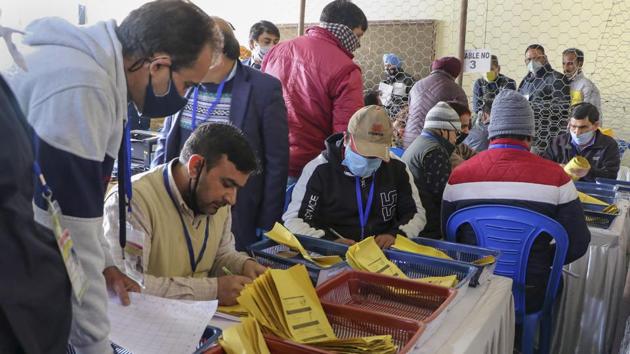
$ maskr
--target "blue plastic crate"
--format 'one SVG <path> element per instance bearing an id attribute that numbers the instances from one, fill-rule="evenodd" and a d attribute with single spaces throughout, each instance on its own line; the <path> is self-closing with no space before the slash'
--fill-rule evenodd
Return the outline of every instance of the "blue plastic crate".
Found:
<path id="1" fill-rule="evenodd" d="M 500 254 L 500 251 L 465 244 L 455 243 L 432 239 L 417 237 L 419 238 L 411 238 L 411 240 L 421 245 L 435 248 L 445 253 L 454 260 L 452 261 L 474 266 L 477 269 L 470 281 L 470 286 L 476 287 L 480 282 L 488 278 L 494 271 L 497 262 L 484 266 L 473 265 L 473 262 L 487 256 L 493 256 L 497 260 Z M 391 252 L 399 252 L 409 254 L 408 252 L 392 249 Z"/>
<path id="2" fill-rule="evenodd" d="M 296 264 L 304 264 L 314 285 L 315 285 L 336 274 L 348 267 L 347 263 L 343 262 L 328 268 L 321 267 L 298 256 L 291 258 L 286 258 L 276 255 L 280 252 L 291 250 L 287 246 L 281 245 L 272 240 L 265 237 L 263 240 L 255 243 L 249 247 L 250 254 L 262 265 L 278 269 L 287 269 Z M 333 242 L 306 236 L 296 235 L 296 237 L 307 251 L 324 256 L 338 255 L 345 259 L 345 254 L 347 250 L 347 246 Z"/>
<path id="3" fill-rule="evenodd" d="M 386 257 L 392 262 L 408 277 L 414 279 L 429 277 L 439 277 L 452 275 L 456 275 L 458 282 L 455 288 L 462 290 L 466 288 L 477 271 L 477 267 L 461 262 L 436 258 L 415 254 L 391 250 L 384 250 Z"/>

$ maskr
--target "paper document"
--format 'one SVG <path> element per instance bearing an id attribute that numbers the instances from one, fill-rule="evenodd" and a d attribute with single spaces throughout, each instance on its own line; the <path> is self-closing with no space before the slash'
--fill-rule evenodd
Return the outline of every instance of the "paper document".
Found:
<path id="1" fill-rule="evenodd" d="M 389 105 L 391 101 L 391 97 L 393 92 L 393 86 L 382 82 L 379 85 L 378 89 L 380 93 L 381 103 L 385 106 Z"/>
<path id="2" fill-rule="evenodd" d="M 108 309 L 108 314 L 111 324 L 110 340 L 135 354 L 152 353 L 188 354 L 194 352 L 208 323 L 213 316 L 217 308 L 217 301 L 183 301 L 168 299 L 142 294 L 129 292 L 131 304 L 125 307 L 121 305 L 117 297 L 110 297 Z"/>
<path id="3" fill-rule="evenodd" d="M 277 243 L 284 245 L 300 253 L 303 258 L 323 268 L 327 268 L 344 261 L 340 256 L 315 256 L 310 254 L 293 234 L 281 224 L 276 222 L 272 230 L 266 233 L 266 236 Z M 279 255 L 287 258 L 291 258 L 285 251 L 285 255 Z"/>

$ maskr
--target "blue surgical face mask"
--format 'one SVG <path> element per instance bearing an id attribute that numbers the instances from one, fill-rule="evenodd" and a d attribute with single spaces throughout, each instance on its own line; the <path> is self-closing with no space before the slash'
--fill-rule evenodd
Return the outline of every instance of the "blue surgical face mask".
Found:
<path id="1" fill-rule="evenodd" d="M 570 132 L 572 139 L 572 140 L 576 145 L 580 146 L 585 145 L 591 141 L 594 136 L 595 132 L 596 131 L 590 131 L 578 135 L 572 132 Z"/>
<path id="2" fill-rule="evenodd" d="M 156 95 L 153 89 L 151 76 L 149 76 L 149 81 L 147 85 L 144 103 L 142 111 L 142 116 L 153 118 L 169 116 L 178 112 L 187 104 L 187 99 L 179 95 L 172 79 L 172 71 L 170 71 L 169 78 L 169 85 L 168 90 L 165 94 L 160 96 Z"/>
<path id="3" fill-rule="evenodd" d="M 371 175 L 381 166 L 382 160 L 378 158 L 367 158 L 360 155 L 354 152 L 350 147 L 345 147 L 345 157 L 341 164 L 347 167 L 354 176 L 362 177 L 366 177 Z"/>

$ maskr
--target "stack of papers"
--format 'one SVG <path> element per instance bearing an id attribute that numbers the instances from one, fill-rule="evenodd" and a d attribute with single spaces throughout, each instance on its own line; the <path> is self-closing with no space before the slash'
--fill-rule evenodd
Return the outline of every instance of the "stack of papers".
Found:
<path id="1" fill-rule="evenodd" d="M 351 267 L 355 269 L 397 277 L 403 278 L 407 278 L 405 274 L 393 263 L 387 259 L 385 255 L 375 241 L 373 236 L 371 236 L 358 243 L 356 243 L 349 247 L 346 254 L 346 260 Z"/>
<path id="2" fill-rule="evenodd" d="M 374 336 L 361 338 L 339 339 L 331 341 L 319 342 L 315 344 L 318 348 L 328 351 L 339 353 L 349 353 L 370 354 L 374 353 L 389 354 L 393 354 L 397 352 L 397 348 L 392 341 L 391 335 L 382 335 L 380 336 Z"/>
<path id="3" fill-rule="evenodd" d="M 372 272 L 406 279 L 407 277 L 398 267 L 387 258 L 375 241 L 373 237 L 369 237 L 360 242 L 350 246 L 346 254 L 346 260 L 351 267 L 357 270 Z M 456 274 L 442 277 L 427 277 L 414 280 L 426 283 L 447 287 L 454 287 L 457 283 L 457 279 Z"/>
<path id="4" fill-rule="evenodd" d="M 421 245 L 401 235 L 397 235 L 394 244 L 390 247 L 397 250 L 428 256 L 436 258 L 449 259 L 453 259 L 445 253 L 433 247 Z"/>
<path id="5" fill-rule="evenodd" d="M 129 292 L 131 302 L 130 306 L 121 306 L 117 296 L 111 296 L 108 308 L 108 315 L 111 325 L 110 340 L 135 354 L 150 354 L 157 353 L 188 354 L 194 352 L 208 323 L 216 310 L 217 301 L 182 301 L 162 298 L 138 293 Z"/>
<path id="6" fill-rule="evenodd" d="M 317 296 L 304 265 L 300 264 L 285 270 L 270 269 L 246 286 L 238 299 L 239 303 L 260 323 L 262 327 L 279 337 L 314 346 L 326 348 L 337 348 L 340 352 L 355 353 L 396 353 L 396 347 L 393 343 L 390 335 L 338 340 Z"/>
<path id="7" fill-rule="evenodd" d="M 251 318 L 244 318 L 240 324 L 232 326 L 223 331 L 222 336 L 219 340 L 219 343 L 227 354 L 255 353 L 264 354 L 270 354 L 270 353 L 259 326 L 255 319 Z"/>
<path id="8" fill-rule="evenodd" d="M 304 259 L 313 263 L 323 268 L 327 268 L 344 261 L 340 256 L 326 256 L 312 255 L 307 251 L 293 234 L 281 224 L 276 222 L 272 230 L 265 234 L 267 237 L 279 244 L 284 245 L 295 251 L 299 252 Z M 290 258 L 298 255 L 295 253 L 289 253 L 284 256 Z M 277 254 L 281 256 L 283 254 Z"/>

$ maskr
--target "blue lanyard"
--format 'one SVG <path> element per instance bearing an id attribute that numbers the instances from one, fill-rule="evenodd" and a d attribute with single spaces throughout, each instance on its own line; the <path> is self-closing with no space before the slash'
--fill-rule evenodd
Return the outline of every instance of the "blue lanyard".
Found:
<path id="1" fill-rule="evenodd" d="M 168 170 L 170 167 L 170 165 L 166 165 L 163 172 L 163 179 L 166 190 L 174 205 L 177 211 L 181 221 L 189 255 L 189 259 L 192 271 L 194 273 L 204 254 L 206 249 L 209 233 L 209 216 L 206 221 L 205 234 L 204 240 L 200 251 L 196 259 L 195 259 L 193 247 L 192 243 L 192 239 L 187 229 L 182 215 L 180 211 L 176 201 L 172 193 L 169 182 L 168 177 Z"/>
<path id="2" fill-rule="evenodd" d="M 507 148 L 515 149 L 519 150 L 528 151 L 530 150 L 525 147 L 520 145 L 512 144 L 491 144 L 488 148 L 488 149 Z"/>
<path id="3" fill-rule="evenodd" d="M 355 183 L 357 200 L 357 204 L 359 211 L 359 218 L 361 229 L 361 239 L 363 239 L 365 235 L 364 234 L 366 224 L 369 216 L 372 203 L 373 199 L 374 189 L 374 175 L 372 175 L 372 180 L 370 190 L 368 196 L 367 203 L 365 207 L 365 213 L 362 201 L 362 194 L 360 184 L 360 177 L 355 177 Z"/>
<path id="4" fill-rule="evenodd" d="M 209 107 L 204 117 L 206 121 L 209 116 L 215 109 L 219 102 L 221 98 L 226 81 L 226 79 L 221 81 L 218 87 L 215 99 L 214 100 Z M 194 89 L 193 98 L 193 102 L 191 124 L 193 132 L 195 130 L 197 125 L 196 123 L 198 102 L 198 98 L 199 84 Z"/>

